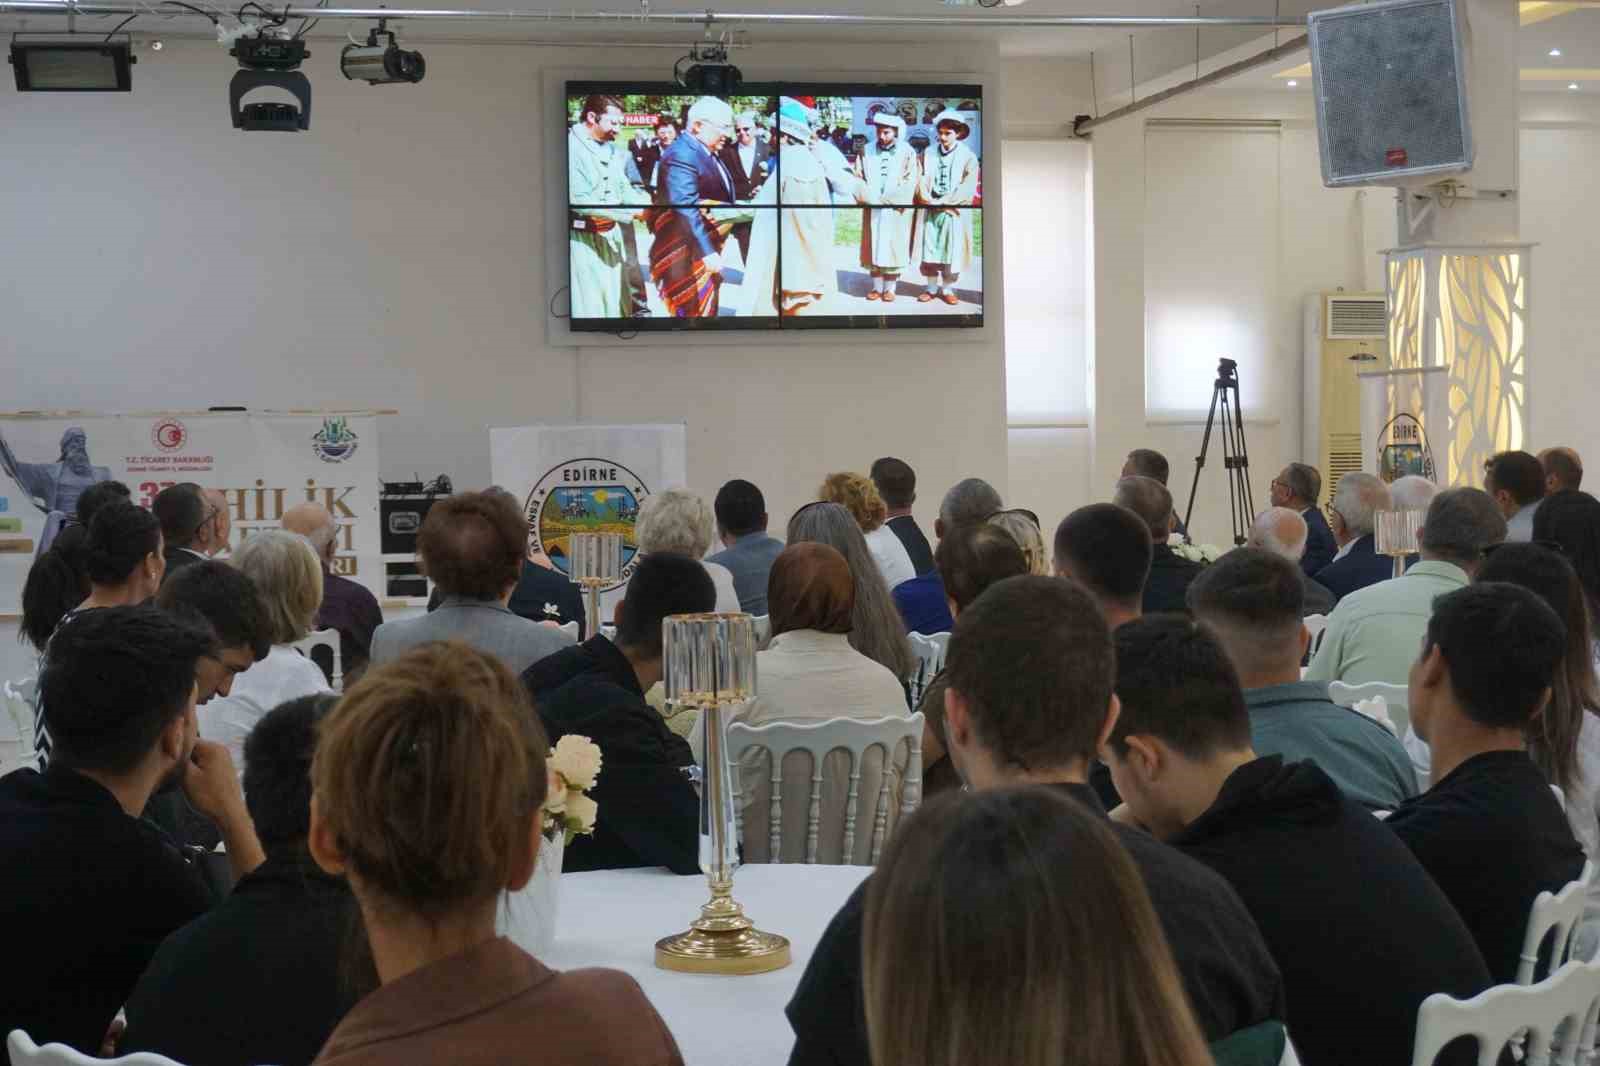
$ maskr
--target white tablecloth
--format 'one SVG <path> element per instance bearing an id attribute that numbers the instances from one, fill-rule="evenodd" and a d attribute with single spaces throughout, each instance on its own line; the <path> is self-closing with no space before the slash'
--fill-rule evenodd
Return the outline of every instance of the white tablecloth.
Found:
<path id="1" fill-rule="evenodd" d="M 824 928 L 849 895 L 871 871 L 864 866 L 746 865 L 736 875 L 733 895 L 760 929 L 786 936 L 791 942 L 792 965 L 782 970 L 754 976 L 691 975 L 660 970 L 654 966 L 655 941 L 684 930 L 710 896 L 705 877 L 680 877 L 658 869 L 565 874 L 560 883 L 559 931 L 554 949 L 542 961 L 560 970 L 594 967 L 614 968 L 633 975 L 670 1028 L 689 1066 L 784 1066 L 794 1043 L 784 1011 Z"/>

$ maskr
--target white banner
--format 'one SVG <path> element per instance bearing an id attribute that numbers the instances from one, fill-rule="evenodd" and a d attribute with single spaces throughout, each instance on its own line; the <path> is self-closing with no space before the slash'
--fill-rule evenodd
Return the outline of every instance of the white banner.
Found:
<path id="1" fill-rule="evenodd" d="M 548 425 L 491 429 L 491 480 L 522 500 L 529 523 L 529 558 L 550 563 L 558 572 L 567 573 L 567 542 L 574 532 L 618 532 L 624 537 L 623 581 L 602 591 L 601 603 L 602 621 L 609 621 L 637 559 L 634 525 L 640 505 L 651 493 L 686 484 L 686 428 L 684 424 L 653 425 Z"/>
<path id="2" fill-rule="evenodd" d="M 1411 474 L 1444 484 L 1445 472 L 1435 461 L 1435 446 L 1442 461 L 1448 453 L 1449 428 L 1448 375 L 1444 366 L 1360 373 L 1363 470 L 1390 482 Z"/>
<path id="3" fill-rule="evenodd" d="M 0 612 L 17 612 L 27 571 L 45 535 L 75 508 L 77 496 L 91 483 L 114 478 L 128 485 L 135 503 L 147 507 L 161 490 L 183 481 L 222 491 L 228 499 L 232 546 L 261 528 L 278 528 L 284 510 L 311 499 L 328 506 L 340 527 L 335 571 L 363 582 L 382 598 L 377 515 L 378 473 L 377 418 L 375 412 L 170 412 L 120 415 L 57 413 L 0 414 Z"/>

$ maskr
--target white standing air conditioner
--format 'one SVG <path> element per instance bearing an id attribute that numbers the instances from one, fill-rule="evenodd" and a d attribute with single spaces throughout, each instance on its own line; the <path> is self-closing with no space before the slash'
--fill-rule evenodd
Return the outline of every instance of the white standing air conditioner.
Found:
<path id="1" fill-rule="evenodd" d="M 1382 293 L 1352 293 L 1340 291 L 1308 295 L 1305 310 L 1305 325 L 1302 456 L 1319 468 L 1323 478 L 1323 497 L 1318 503 L 1327 504 L 1343 474 L 1363 470 L 1359 372 L 1388 369 L 1386 296 Z"/>
<path id="2" fill-rule="evenodd" d="M 1426 185 L 1473 168 L 1474 148 L 1469 115 L 1466 22 L 1456 0 L 1384 0 L 1380 2 L 1311 13 L 1308 17 L 1308 41 L 1313 70 L 1315 106 L 1324 183 L 1330 187 L 1358 185 Z"/>

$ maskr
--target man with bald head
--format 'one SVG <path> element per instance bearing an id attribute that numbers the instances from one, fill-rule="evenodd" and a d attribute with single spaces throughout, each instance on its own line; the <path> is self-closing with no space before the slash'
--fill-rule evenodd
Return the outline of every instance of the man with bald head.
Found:
<path id="1" fill-rule="evenodd" d="M 1542 450 L 1537 457 L 1545 474 L 1546 495 L 1552 495 L 1558 492 L 1580 490 L 1583 473 L 1582 461 L 1577 452 L 1569 447 L 1559 446 Z"/>
<path id="2" fill-rule="evenodd" d="M 1248 533 L 1247 546 L 1263 550 L 1299 565 L 1307 547 L 1308 525 L 1300 513 L 1289 507 L 1271 507 L 1257 516 Z M 1333 609 L 1337 599 L 1328 588 L 1301 571 L 1303 593 L 1302 616 L 1325 615 Z"/>
<path id="3" fill-rule="evenodd" d="M 1204 567 L 1180 556 L 1168 545 L 1173 515 L 1172 496 L 1167 488 L 1156 479 L 1145 476 L 1129 476 L 1118 481 L 1112 502 L 1131 511 L 1144 521 L 1152 546 L 1151 564 L 1142 599 L 1142 611 L 1146 614 L 1161 612 L 1188 612 L 1185 596 L 1189 585 Z"/>
<path id="4" fill-rule="evenodd" d="M 342 673 L 348 682 L 365 667 L 369 659 L 373 634 L 383 622 L 381 609 L 374 595 L 364 585 L 333 573 L 332 567 L 338 546 L 339 528 L 332 514 L 321 503 L 309 502 L 294 507 L 285 512 L 281 521 L 285 530 L 305 537 L 317 553 L 323 569 L 323 600 L 316 619 L 317 629 L 336 629 L 340 635 Z"/>

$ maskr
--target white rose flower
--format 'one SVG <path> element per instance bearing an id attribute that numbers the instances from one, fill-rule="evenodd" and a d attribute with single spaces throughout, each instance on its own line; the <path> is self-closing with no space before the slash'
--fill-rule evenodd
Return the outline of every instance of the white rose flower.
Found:
<path id="1" fill-rule="evenodd" d="M 548 784 L 547 789 L 547 797 L 543 808 L 547 813 L 558 814 L 566 809 L 568 797 L 567 785 L 555 769 L 547 765 Z"/>
<path id="2" fill-rule="evenodd" d="M 566 815 L 568 827 L 577 832 L 588 833 L 593 831 L 598 813 L 598 805 L 592 798 L 579 794 L 573 794 L 568 798 Z"/>
<path id="3" fill-rule="evenodd" d="M 549 760 L 550 764 L 566 781 L 569 787 L 584 790 L 592 788 L 602 767 L 602 756 L 600 748 L 587 737 L 569 734 L 559 740 Z"/>

